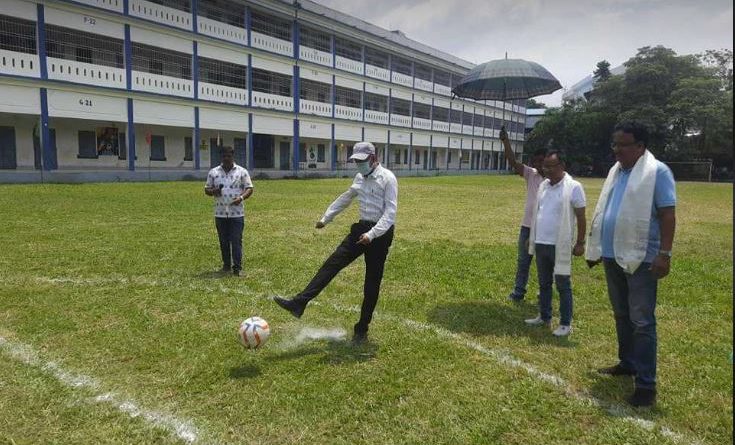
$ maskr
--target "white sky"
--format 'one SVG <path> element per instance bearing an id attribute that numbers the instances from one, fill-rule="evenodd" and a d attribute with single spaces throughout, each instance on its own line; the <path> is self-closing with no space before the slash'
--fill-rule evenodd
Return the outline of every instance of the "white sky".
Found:
<path id="1" fill-rule="evenodd" d="M 559 79 L 565 89 L 591 73 L 598 61 L 606 58 L 614 68 L 636 54 L 637 48 L 662 44 L 681 54 L 699 53 L 707 49 L 733 48 L 733 4 L 732 0 L 527 0 L 314 0 L 319 3 L 390 30 L 399 29 L 412 39 L 475 63 L 480 63 L 503 57 L 507 50 L 510 58 L 522 58 L 540 63 Z M 551 105 L 559 105 L 563 89 L 554 94 L 536 99 Z"/>

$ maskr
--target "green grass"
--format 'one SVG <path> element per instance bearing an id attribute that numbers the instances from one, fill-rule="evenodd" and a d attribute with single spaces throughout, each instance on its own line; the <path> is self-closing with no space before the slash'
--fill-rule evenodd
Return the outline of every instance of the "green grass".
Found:
<path id="1" fill-rule="evenodd" d="M 210 273 L 220 265 L 210 204 L 199 183 L 115 184 L 0 186 L 0 337 L 32 346 L 44 359 L 99 380 L 102 391 L 114 391 L 146 407 L 193 421 L 203 442 L 287 444 L 529 444 L 676 443 L 661 427 L 683 435 L 682 443 L 733 443 L 732 316 L 732 189 L 730 185 L 679 183 L 678 225 L 672 274 L 660 283 L 658 299 L 659 355 L 659 402 L 655 410 L 625 411 L 630 415 L 656 424 L 651 432 L 570 394 L 591 395 L 608 406 L 620 406 L 632 388 L 631 380 L 600 378 L 592 370 L 615 362 L 617 344 L 602 269 L 588 270 L 580 258 L 574 263 L 575 331 L 569 340 L 555 340 L 547 331 L 526 328 L 521 320 L 535 313 L 533 301 L 513 306 L 505 301 L 513 280 L 516 238 L 524 200 L 524 183 L 517 177 L 400 178 L 399 217 L 369 346 L 353 348 L 348 343 L 317 341 L 294 346 L 293 337 L 303 326 L 350 329 L 357 316 L 351 310 L 360 303 L 364 267 L 361 260 L 342 272 L 298 322 L 266 299 L 271 295 L 291 295 L 301 290 L 357 217 L 355 205 L 322 232 L 312 227 L 332 199 L 347 187 L 349 180 L 260 181 L 248 206 L 245 236 L 246 277 L 216 278 Z M 0 347 L 0 444 L 79 443 L 174 443 L 175 436 L 105 405 L 89 402 L 95 391 L 68 388 L 43 369 L 13 361 Z M 254 314 L 268 319 L 274 332 L 262 351 L 246 352 L 234 342 L 238 321 Z M 504 364 L 494 354 L 508 354 L 540 371 L 565 379 L 562 387 L 546 382 L 522 369 Z M 585 180 L 590 216 L 602 181 Z M 426 330 L 400 320 L 425 323 Z M 484 354 L 468 342 L 494 352 Z"/>

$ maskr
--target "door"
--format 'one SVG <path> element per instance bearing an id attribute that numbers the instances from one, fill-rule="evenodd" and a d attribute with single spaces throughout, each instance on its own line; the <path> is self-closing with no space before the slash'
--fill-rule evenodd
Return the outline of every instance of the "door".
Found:
<path id="1" fill-rule="evenodd" d="M 429 160 L 428 151 L 424 151 L 423 164 L 423 169 L 426 170 L 428 169 L 428 164 Z"/>
<path id="2" fill-rule="evenodd" d="M 279 161 L 279 170 L 290 170 L 291 145 L 290 142 L 281 142 L 279 148 L 280 157 Z"/>
<path id="3" fill-rule="evenodd" d="M 217 138 L 210 138 L 210 167 L 213 168 L 219 166 L 221 163 L 221 155 L 220 150 L 221 144 L 217 144 Z"/>
<path id="4" fill-rule="evenodd" d="M 235 162 L 241 166 L 246 166 L 247 160 L 246 147 L 247 143 L 245 138 L 234 138 L 234 148 Z"/>
<path id="5" fill-rule="evenodd" d="M 13 127 L 0 126 L 0 169 L 16 169 L 17 167 L 16 145 L 15 128 Z"/>

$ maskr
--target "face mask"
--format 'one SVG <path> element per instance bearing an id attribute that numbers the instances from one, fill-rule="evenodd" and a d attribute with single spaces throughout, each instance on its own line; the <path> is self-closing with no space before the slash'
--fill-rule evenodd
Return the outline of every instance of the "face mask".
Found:
<path id="1" fill-rule="evenodd" d="M 356 164 L 358 172 L 364 176 L 368 175 L 372 170 L 369 160 L 364 162 L 356 162 Z"/>

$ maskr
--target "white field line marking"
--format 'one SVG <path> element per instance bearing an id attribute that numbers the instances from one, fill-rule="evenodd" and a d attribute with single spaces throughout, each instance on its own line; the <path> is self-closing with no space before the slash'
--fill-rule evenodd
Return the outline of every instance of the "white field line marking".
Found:
<path id="1" fill-rule="evenodd" d="M 565 394 L 576 399 L 584 404 L 602 409 L 611 415 L 647 431 L 655 432 L 657 430 L 664 436 L 677 443 L 693 445 L 701 445 L 705 443 L 698 439 L 691 439 L 665 426 L 660 426 L 655 422 L 635 416 L 630 408 L 620 405 L 603 401 L 588 394 L 574 389 L 567 381 L 560 377 L 541 371 L 532 365 L 515 358 L 509 353 L 488 348 L 459 334 L 435 325 L 402 318 L 386 313 L 376 312 L 375 317 L 401 324 L 413 330 L 429 331 L 442 338 L 453 341 L 493 359 L 499 363 L 509 367 L 522 369 L 530 375 L 563 390 Z M 178 280 L 169 279 L 159 280 L 142 277 L 114 278 L 58 278 L 36 277 L 35 280 L 46 283 L 57 284 L 96 285 L 108 283 L 131 283 L 154 286 L 173 286 L 189 288 L 193 290 L 218 291 L 252 297 L 253 293 L 246 289 L 238 289 L 228 288 L 221 284 L 215 288 L 208 286 L 197 286 L 192 283 L 185 284 Z M 331 303 L 326 304 L 338 312 L 360 313 L 360 308 L 356 306 L 348 307 Z M 324 305 L 318 301 L 311 301 L 311 305 Z M 270 297 L 262 293 L 261 297 L 270 299 Z"/>
<path id="2" fill-rule="evenodd" d="M 77 389 L 83 389 L 97 393 L 92 400 L 98 403 L 105 403 L 126 414 L 132 418 L 141 418 L 154 427 L 165 430 L 173 434 L 179 439 L 187 443 L 193 443 L 198 440 L 199 434 L 196 427 L 188 420 L 183 420 L 168 414 L 143 408 L 133 400 L 121 396 L 113 392 L 101 392 L 100 384 L 93 378 L 82 374 L 78 374 L 64 369 L 56 362 L 43 360 L 36 351 L 26 344 L 10 340 L 0 335 L 0 351 L 5 352 L 7 356 L 21 363 L 41 370 L 51 375 L 64 385 Z"/>

